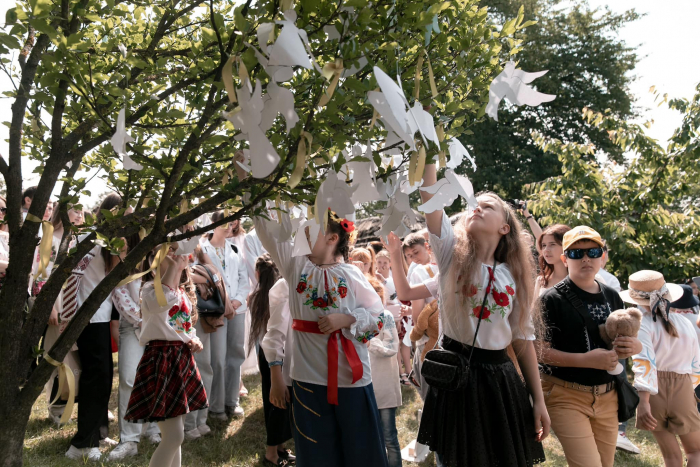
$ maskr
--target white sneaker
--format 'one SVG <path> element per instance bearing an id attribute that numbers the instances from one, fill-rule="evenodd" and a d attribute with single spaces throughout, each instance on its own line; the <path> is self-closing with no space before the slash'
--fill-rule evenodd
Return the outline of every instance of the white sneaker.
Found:
<path id="1" fill-rule="evenodd" d="M 192 441 L 197 439 L 201 437 L 201 435 L 197 427 L 194 429 L 187 431 L 185 431 L 185 435 L 184 437 L 186 441 Z"/>
<path id="2" fill-rule="evenodd" d="M 101 457 L 101 454 L 98 448 L 95 447 L 91 448 L 78 448 L 72 445 L 71 445 L 69 449 L 65 455 L 68 458 L 75 460 L 82 460 L 99 461 Z"/>
<path id="3" fill-rule="evenodd" d="M 108 437 L 104 438 L 99 441 L 101 447 L 106 448 L 104 447 L 109 448 L 117 446 L 119 443 L 116 441 Z"/>
<path id="4" fill-rule="evenodd" d="M 197 429 L 199 433 L 201 436 L 205 436 L 211 433 L 211 429 L 208 425 L 204 424 L 202 425 L 200 425 Z"/>
<path id="5" fill-rule="evenodd" d="M 51 421 L 57 425 L 61 424 L 60 423 L 60 420 L 62 416 L 65 409 L 65 406 L 49 406 L 48 409 L 48 417 Z"/>
<path id="6" fill-rule="evenodd" d="M 244 417 L 245 413 L 241 406 L 240 405 L 238 405 L 234 407 L 227 406 L 226 409 L 226 414 L 228 417 L 235 418 L 240 418 Z"/>
<path id="7" fill-rule="evenodd" d="M 618 434 L 617 441 L 616 445 L 617 449 L 635 454 L 640 454 L 640 449 L 629 440 L 624 432 L 619 432 Z"/>
<path id="8" fill-rule="evenodd" d="M 109 410 L 108 411 L 107 416 L 110 423 L 115 421 L 115 417 L 113 413 Z"/>
<path id="9" fill-rule="evenodd" d="M 124 459 L 128 457 L 132 457 L 138 455 L 138 443 L 134 442 L 125 442 L 121 443 L 109 453 L 107 460 L 112 461 Z"/>
<path id="10" fill-rule="evenodd" d="M 227 422 L 228 420 L 228 416 L 224 413 L 215 413 L 209 412 L 208 414 L 208 418 L 214 420 Z"/>
<path id="11" fill-rule="evenodd" d="M 150 443 L 155 445 L 159 444 L 162 440 L 161 435 L 158 433 L 154 433 L 147 436 L 146 437 L 146 438 Z"/>

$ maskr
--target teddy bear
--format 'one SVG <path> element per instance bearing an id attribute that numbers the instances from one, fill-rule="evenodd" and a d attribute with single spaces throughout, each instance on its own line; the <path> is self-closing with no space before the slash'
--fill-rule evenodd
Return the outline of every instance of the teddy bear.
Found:
<path id="1" fill-rule="evenodd" d="M 636 308 L 629 308 L 613 311 L 608 317 L 604 324 L 599 325 L 600 336 L 607 345 L 609 349 L 613 348 L 612 343 L 616 337 L 620 336 L 627 337 L 636 337 L 641 326 L 642 312 Z M 613 375 L 620 374 L 623 370 L 622 364 L 618 364 L 615 369 L 608 372 Z"/>

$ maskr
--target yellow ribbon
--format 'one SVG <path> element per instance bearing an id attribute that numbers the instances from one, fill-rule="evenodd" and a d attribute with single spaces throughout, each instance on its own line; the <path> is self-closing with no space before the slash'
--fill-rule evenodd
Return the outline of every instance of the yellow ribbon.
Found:
<path id="1" fill-rule="evenodd" d="M 277 218 L 279 224 L 280 222 L 280 225 L 282 220 L 281 217 L 281 210 L 280 212 L 281 204 L 281 197 L 279 193 L 278 193 L 275 200 L 275 204 L 277 209 L 278 209 L 277 214 Z"/>
<path id="2" fill-rule="evenodd" d="M 306 161 L 307 151 L 312 146 L 313 137 L 310 133 L 303 131 L 298 145 L 295 168 L 290 178 L 289 183 L 290 188 L 295 188 L 301 180 L 303 175 L 304 169 L 306 166 Z M 307 140 L 308 142 L 308 148 L 307 145 Z"/>
<path id="3" fill-rule="evenodd" d="M 237 103 L 236 93 L 233 82 L 233 66 L 236 61 L 239 65 L 239 77 L 242 85 L 246 80 L 250 81 L 249 75 L 246 67 L 240 56 L 230 56 L 223 68 L 222 73 L 222 80 L 228 96 L 230 103 Z"/>
<path id="4" fill-rule="evenodd" d="M 155 270 L 154 279 L 154 289 L 159 306 L 167 306 L 167 301 L 162 290 L 161 277 L 161 264 L 167 255 L 170 243 L 167 242 L 162 244 L 149 269 L 143 272 L 131 275 L 122 280 L 116 287 L 120 287 L 142 277 Z"/>
<path id="5" fill-rule="evenodd" d="M 444 129 L 442 124 L 440 124 L 435 127 L 436 133 L 438 137 L 439 142 L 442 143 L 445 138 L 445 134 Z M 441 149 L 438 154 L 439 158 L 440 167 L 446 167 L 446 154 L 444 149 Z"/>
<path id="6" fill-rule="evenodd" d="M 43 221 L 36 216 L 27 213 L 26 220 L 28 221 L 37 223 L 41 223 L 42 231 L 42 237 L 39 248 L 40 258 L 39 267 L 37 273 L 37 277 L 41 277 L 48 278 L 48 273 L 47 269 L 51 258 L 53 234 L 54 229 L 52 223 L 48 221 Z"/>
<path id="7" fill-rule="evenodd" d="M 288 11 L 289 10 L 293 8 L 293 1 L 295 0 L 282 0 L 280 4 L 280 8 L 282 12 Z"/>
<path id="8" fill-rule="evenodd" d="M 331 80 L 330 84 L 326 91 L 319 101 L 319 106 L 326 106 L 332 97 L 337 86 L 340 78 L 344 69 L 342 59 L 337 58 L 334 62 L 326 63 L 322 70 L 322 74 L 326 80 Z"/>
<path id="9" fill-rule="evenodd" d="M 419 142 L 420 147 L 418 151 L 414 151 L 411 157 L 409 165 L 409 184 L 412 186 L 419 182 L 422 178 L 425 166 L 426 156 L 426 151 L 424 146 Z"/>
<path id="10" fill-rule="evenodd" d="M 44 359 L 50 364 L 58 368 L 59 374 L 59 386 L 56 397 L 49 405 L 51 406 L 55 404 L 63 392 L 64 388 L 64 382 L 68 385 L 69 397 L 59 423 L 64 424 L 68 423 L 71 417 L 75 400 L 75 381 L 73 372 L 65 363 L 56 361 L 48 355 L 48 352 L 44 352 Z"/>
<path id="11" fill-rule="evenodd" d="M 423 62 L 424 64 L 424 58 L 421 54 L 416 65 L 415 77 L 414 82 L 414 95 L 416 100 L 420 99 L 419 98 L 420 92 L 420 84 Z M 428 64 L 429 81 L 432 95 L 434 99 L 438 96 L 437 88 L 435 82 L 434 75 L 429 56 L 426 49 L 424 50 L 425 58 L 427 58 Z"/>

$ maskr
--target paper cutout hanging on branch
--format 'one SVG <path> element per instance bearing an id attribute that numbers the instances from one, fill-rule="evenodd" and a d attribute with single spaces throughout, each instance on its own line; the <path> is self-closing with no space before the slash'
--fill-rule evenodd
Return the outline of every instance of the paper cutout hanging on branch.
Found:
<path id="1" fill-rule="evenodd" d="M 222 73 L 222 81 L 228 96 L 230 103 L 237 103 L 236 93 L 233 82 L 233 69 L 234 63 L 239 62 L 239 76 L 242 86 L 246 86 L 252 91 L 250 80 L 247 69 L 242 59 L 237 56 L 230 56 L 223 68 Z"/>
<path id="2" fill-rule="evenodd" d="M 284 11 L 284 20 L 275 21 L 279 25 L 283 27 L 277 39 L 273 45 L 268 46 L 269 54 L 269 59 L 268 64 L 272 66 L 300 66 L 311 70 L 313 66 L 307 52 L 308 38 L 305 31 L 296 27 L 295 23 L 297 18 L 297 13 L 293 10 Z"/>
<path id="3" fill-rule="evenodd" d="M 471 156 L 466 148 L 456 137 L 452 137 L 448 142 L 448 147 L 450 156 L 450 160 L 446 163 L 446 167 L 451 169 L 455 169 L 461 165 L 465 157 L 469 160 L 471 164 L 474 171 L 476 171 L 477 167 L 474 158 Z"/>
<path id="4" fill-rule="evenodd" d="M 457 197 L 461 196 L 466 200 L 470 211 L 476 208 L 477 204 L 472 184 L 467 177 L 462 176 L 455 174 L 453 170 L 449 169 L 445 171 L 445 178 L 441 179 L 435 184 L 429 187 L 423 187 L 419 189 L 427 193 L 433 194 L 432 198 L 422 205 L 418 206 L 418 210 L 427 214 L 443 209 L 453 203 Z"/>
<path id="5" fill-rule="evenodd" d="M 380 196 L 374 179 L 375 167 L 374 161 L 366 162 L 356 161 L 358 162 L 351 162 L 347 164 L 348 169 L 353 172 L 351 187 L 355 190 L 352 196 L 352 201 L 355 205 L 379 200 Z"/>
<path id="6" fill-rule="evenodd" d="M 311 254 L 311 252 L 318 238 L 321 229 L 321 225 L 317 223 L 315 218 L 311 218 L 302 223 L 296 231 L 292 255 L 294 257 L 302 256 Z M 309 230 L 308 239 L 305 231 L 308 226 Z"/>
<path id="7" fill-rule="evenodd" d="M 321 185 L 317 194 L 315 205 L 316 218 L 321 221 L 322 227 L 322 232 L 325 233 L 327 215 L 326 214 L 329 209 L 335 212 L 340 218 L 344 218 L 354 213 L 355 209 L 352 200 L 352 196 L 357 188 L 348 186 L 345 180 L 341 179 L 335 171 L 331 169 L 327 173 L 326 178 Z M 318 217 L 323 215 L 323 219 Z"/>
<path id="8" fill-rule="evenodd" d="M 270 175 L 280 162 L 280 157 L 260 126 L 264 107 L 260 82 L 256 78 L 256 87 L 251 95 L 246 85 L 237 90 L 237 94 L 240 107 L 232 112 L 223 112 L 223 116 L 237 128 L 242 131 L 242 135 L 237 135 L 235 139 L 248 141 L 250 148 L 249 155 L 253 178 L 264 178 Z"/>
<path id="9" fill-rule="evenodd" d="M 127 58 L 128 52 L 127 48 L 122 44 L 120 44 L 119 43 L 118 48 L 123 58 Z"/>
<path id="10" fill-rule="evenodd" d="M 116 153 L 121 157 L 123 157 L 123 165 L 125 170 L 142 170 L 143 166 L 133 161 L 126 153 L 126 146 L 127 144 L 135 141 L 130 135 L 126 133 L 125 122 L 125 113 L 126 109 L 122 108 L 118 115 L 116 131 L 111 140 L 111 144 Z"/>
<path id="11" fill-rule="evenodd" d="M 555 95 L 541 93 L 532 88 L 528 84 L 547 73 L 547 70 L 538 72 L 530 73 L 515 68 L 515 62 L 509 61 L 502 72 L 493 80 L 490 86 L 489 97 L 489 101 L 486 108 L 486 114 L 496 121 L 498 121 L 498 108 L 502 99 L 505 98 L 513 104 L 518 106 L 522 105 L 537 106 L 545 102 L 549 102 L 555 99 Z"/>
<path id="12" fill-rule="evenodd" d="M 414 134 L 418 129 L 425 138 L 431 141 L 438 147 L 440 146 L 440 142 L 434 126 L 433 116 L 428 112 L 424 110 L 422 105 L 416 101 L 412 110 L 413 119 L 408 119 L 411 130 Z"/>
<path id="13" fill-rule="evenodd" d="M 262 113 L 260 126 L 263 131 L 269 130 L 272 126 L 277 115 L 280 114 L 284 117 L 286 124 L 286 130 L 287 134 L 299 122 L 299 117 L 294 107 L 295 102 L 293 92 L 287 88 L 278 86 L 274 80 L 271 80 L 266 87 L 266 94 L 264 98 L 264 108 Z"/>

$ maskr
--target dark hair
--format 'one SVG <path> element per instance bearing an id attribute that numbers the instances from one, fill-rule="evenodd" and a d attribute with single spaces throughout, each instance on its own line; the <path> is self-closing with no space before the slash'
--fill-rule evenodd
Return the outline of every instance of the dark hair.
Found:
<path id="1" fill-rule="evenodd" d="M 269 294 L 270 290 L 278 280 L 280 276 L 279 270 L 267 252 L 256 259 L 255 270 L 258 273 L 259 279 L 257 286 L 249 298 L 251 322 L 248 346 L 248 355 L 252 351 L 255 346 L 264 335 L 266 331 L 268 321 L 270 316 L 269 301 Z"/>
<path id="2" fill-rule="evenodd" d="M 546 235 L 550 235 L 553 236 L 556 242 L 561 245 L 563 241 L 563 235 L 572 229 L 568 226 L 563 224 L 556 224 L 546 228 L 537 240 L 537 244 L 540 251 L 543 249 L 543 240 Z M 554 272 L 554 267 L 546 262 L 543 255 L 539 254 L 539 262 L 541 282 L 541 287 L 548 287 L 549 280 Z"/>
<path id="3" fill-rule="evenodd" d="M 335 256 L 342 255 L 345 262 L 349 262 L 349 257 L 350 247 L 355 237 L 357 230 L 355 230 L 351 233 L 347 232 L 342 226 L 341 223 L 342 219 L 338 217 L 336 213 L 329 210 L 328 213 L 329 218 L 327 226 L 327 232 L 336 234 L 340 237 L 335 248 Z"/>
<path id="4" fill-rule="evenodd" d="M 379 253 L 380 251 L 384 250 L 384 245 L 380 242 L 376 241 L 374 242 L 370 242 L 367 247 L 368 249 L 370 248 L 374 250 L 375 255 Z"/>
<path id="5" fill-rule="evenodd" d="M 415 232 L 410 234 L 404 239 L 403 244 L 403 249 L 419 245 L 425 247 L 427 242 L 424 235 L 419 232 Z"/>
<path id="6" fill-rule="evenodd" d="M 232 234 L 234 237 L 247 234 L 240 219 L 237 219 L 238 223 L 238 224 L 237 228 L 232 231 Z"/>
<path id="7" fill-rule="evenodd" d="M 22 194 L 22 207 L 24 207 L 25 199 L 27 197 L 33 200 L 33 198 L 37 189 L 37 186 L 33 186 L 25 189 Z"/>
<path id="8" fill-rule="evenodd" d="M 214 223 L 219 221 L 223 219 L 224 217 L 224 211 L 222 210 L 218 210 L 220 211 L 216 211 L 211 214 L 211 222 Z M 213 231 L 209 233 L 208 232 L 207 237 L 210 241 L 211 240 L 213 236 Z"/>
<path id="9" fill-rule="evenodd" d="M 96 219 L 98 223 L 103 221 L 106 218 L 102 212 L 104 210 L 110 211 L 122 203 L 122 198 L 116 193 L 111 193 L 105 197 L 98 208 L 97 217 Z M 105 263 L 105 273 L 108 273 L 111 269 L 110 265 L 112 255 L 109 250 L 100 247 L 100 253 Z"/>

